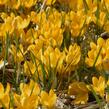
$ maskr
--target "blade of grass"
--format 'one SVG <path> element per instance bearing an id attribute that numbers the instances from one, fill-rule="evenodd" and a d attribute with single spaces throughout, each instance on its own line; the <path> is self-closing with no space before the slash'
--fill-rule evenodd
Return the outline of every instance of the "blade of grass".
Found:
<path id="1" fill-rule="evenodd" d="M 41 85 L 40 83 L 42 82 L 39 75 L 38 66 L 36 62 L 36 59 L 33 53 L 31 51 L 30 54 L 32 60 L 35 64 L 36 69 L 32 77 L 33 77 L 35 81 L 36 81 Z M 36 76 L 38 76 L 38 80 L 36 80 Z"/>
<path id="2" fill-rule="evenodd" d="M 5 70 L 5 66 L 7 62 L 9 49 L 10 44 L 9 33 L 7 31 L 6 36 L 6 45 L 5 43 L 6 47 L 6 50 L 4 58 L 4 63 L 3 70 L 3 74 L 2 83 L 5 84 L 5 72 L 6 74 Z"/>
<path id="3" fill-rule="evenodd" d="M 14 96 L 12 92 L 10 92 L 9 96 L 10 94 L 10 101 L 9 108 L 15 107 L 14 106 Z"/>
<path id="4" fill-rule="evenodd" d="M 96 57 L 95 61 L 93 65 L 93 68 L 95 68 L 95 65 L 97 61 L 99 56 L 102 49 L 102 47 L 101 47 Z"/>

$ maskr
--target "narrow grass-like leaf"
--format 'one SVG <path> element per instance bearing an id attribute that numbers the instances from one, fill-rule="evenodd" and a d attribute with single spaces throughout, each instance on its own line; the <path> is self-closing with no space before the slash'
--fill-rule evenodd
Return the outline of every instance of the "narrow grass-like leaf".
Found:
<path id="1" fill-rule="evenodd" d="M 95 68 L 96 63 L 99 57 L 100 53 L 102 49 L 102 46 L 99 50 L 99 51 L 96 57 L 95 61 L 93 65 L 93 68 Z"/>
<path id="2" fill-rule="evenodd" d="M 14 103 L 14 96 L 12 92 L 10 92 L 9 96 L 10 94 L 10 107 L 9 105 L 10 108 L 15 106 Z"/>
<path id="3" fill-rule="evenodd" d="M 5 69 L 5 65 L 7 62 L 9 49 L 10 44 L 9 33 L 7 31 L 6 36 L 6 45 L 5 43 L 6 47 L 6 50 L 4 58 L 4 63 L 3 70 L 3 74 L 2 83 L 5 84 L 5 72 L 6 74 Z"/>
<path id="4" fill-rule="evenodd" d="M 43 80 L 44 90 L 46 86 L 46 71 L 43 63 L 42 62 L 41 60 L 40 63 L 41 69 L 43 76 Z"/>

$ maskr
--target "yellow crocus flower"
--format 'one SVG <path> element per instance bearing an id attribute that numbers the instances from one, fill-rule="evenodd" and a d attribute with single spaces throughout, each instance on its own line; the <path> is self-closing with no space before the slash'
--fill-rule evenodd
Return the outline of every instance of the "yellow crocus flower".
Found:
<path id="1" fill-rule="evenodd" d="M 51 68 L 56 68 L 57 71 L 61 71 L 63 69 L 61 69 L 63 65 L 63 61 L 65 60 L 65 53 L 63 52 L 59 52 L 61 51 L 57 48 L 55 48 L 55 49 L 50 46 L 45 50 L 44 54 L 41 54 L 41 60 L 44 64 L 47 68 L 48 67 L 50 63 Z"/>
<path id="2" fill-rule="evenodd" d="M 39 98 L 38 96 L 40 92 L 40 88 L 39 85 L 32 80 L 31 80 L 29 84 L 21 83 L 20 85 L 21 95 L 19 95 L 15 93 L 14 96 L 15 105 L 17 108 L 18 109 L 33 109 L 37 108 L 38 104 Z"/>
<path id="3" fill-rule="evenodd" d="M 57 1 L 55 0 L 46 0 L 46 5 L 50 5 L 55 3 Z"/>
<path id="4" fill-rule="evenodd" d="M 88 99 L 88 90 L 85 83 L 83 82 L 75 82 L 70 85 L 69 86 L 68 90 L 68 94 L 71 95 L 75 96 L 75 100 L 73 101 L 75 105 L 76 104 L 83 104 L 87 103 Z"/>
<path id="5" fill-rule="evenodd" d="M 20 84 L 20 88 L 22 95 L 28 96 L 33 95 L 38 95 L 40 92 L 40 88 L 38 84 L 32 80 L 29 81 L 31 82 L 27 84 L 23 83 Z"/>
<path id="6" fill-rule="evenodd" d="M 83 5 L 83 0 L 56 0 L 59 1 L 60 4 L 68 6 L 68 7 L 74 11 L 76 11 L 84 8 Z"/>
<path id="7" fill-rule="evenodd" d="M 16 62 L 20 62 L 24 60 L 24 56 L 23 58 L 24 53 L 23 46 L 20 44 L 18 49 L 16 49 L 18 48 L 13 45 L 12 44 L 10 49 L 11 50 L 9 50 L 12 55 L 13 55 L 15 63 Z"/>
<path id="8" fill-rule="evenodd" d="M 85 21 L 85 16 L 84 11 L 80 10 L 82 11 L 73 12 L 72 10 L 68 15 L 70 18 L 71 23 L 70 23 L 69 27 L 70 26 L 71 33 L 73 37 L 77 37 L 78 35 L 82 35 L 84 32 L 83 30 L 85 29 L 83 29 L 82 28 Z M 69 15 L 70 13 L 70 17 Z M 81 30 L 82 29 L 82 32 Z M 80 33 L 81 31 L 81 34 Z"/>
<path id="9" fill-rule="evenodd" d="M 4 88 L 1 82 L 0 84 L 0 108 L 4 107 L 3 106 L 8 109 L 9 108 L 10 98 L 9 91 L 10 93 L 10 86 L 8 82 L 7 85 L 6 90 L 4 90 Z"/>
<path id="10" fill-rule="evenodd" d="M 21 4 L 21 0 L 9 0 L 7 4 L 10 8 L 17 9 L 19 8 Z"/>
<path id="11" fill-rule="evenodd" d="M 107 6 L 105 7 L 109 12 L 109 0 L 101 0 L 102 7 Z"/>
<path id="12" fill-rule="evenodd" d="M 76 44 L 75 43 L 72 47 L 72 44 L 69 48 L 69 49 L 68 53 L 66 57 L 66 61 L 69 65 L 70 63 L 74 65 L 75 65 L 79 62 L 81 54 L 80 53 L 80 47 Z M 75 59 L 77 60 L 74 60 Z"/>
<path id="13" fill-rule="evenodd" d="M 57 96 L 56 95 L 52 89 L 48 92 L 50 93 L 44 92 L 46 91 L 41 91 L 41 101 L 42 105 L 46 107 L 48 109 L 53 109 L 56 103 Z"/>
<path id="14" fill-rule="evenodd" d="M 31 61 L 25 61 L 24 66 L 24 73 L 29 76 L 32 75 L 34 75 L 36 70 L 36 68 L 35 64 Z"/>
<path id="15" fill-rule="evenodd" d="M 23 0 L 23 3 L 26 8 L 30 8 L 36 4 L 37 2 L 37 0 Z"/>
<path id="16" fill-rule="evenodd" d="M 95 92 L 101 96 L 102 97 L 104 97 L 105 87 L 105 81 L 104 77 L 100 76 L 99 79 L 96 77 L 92 77 L 92 86 Z"/>
<path id="17" fill-rule="evenodd" d="M 33 55 L 39 59 L 40 59 L 41 56 L 40 53 L 44 43 L 42 39 L 36 39 L 35 42 L 35 44 L 30 44 L 27 49 L 29 51 L 33 53 Z"/>
<path id="18" fill-rule="evenodd" d="M 71 72 L 72 70 L 74 70 L 76 65 L 77 65 L 79 62 L 80 61 L 80 57 L 81 57 L 80 47 L 77 44 L 74 44 L 73 46 L 71 44 L 68 51 L 67 51 L 67 55 L 66 55 L 66 64 L 68 65 L 66 67 L 67 68 L 67 71 L 70 71 Z M 68 67 L 68 68 L 67 67 Z"/>
<path id="19" fill-rule="evenodd" d="M 97 43 L 98 44 L 96 44 L 92 42 L 90 44 L 91 49 L 88 53 L 88 58 L 87 56 L 85 62 L 86 60 L 86 63 L 90 66 L 88 67 L 92 67 L 94 64 L 95 63 L 95 67 L 99 69 L 100 71 L 103 67 L 103 69 L 108 71 L 109 69 L 109 39 L 105 40 L 102 38 L 98 38 Z M 99 57 L 98 54 L 99 52 Z M 96 59 L 96 64 L 95 61 Z M 98 59 L 97 57 L 98 56 Z"/>
<path id="20" fill-rule="evenodd" d="M 30 22 L 30 17 L 29 16 L 26 18 L 22 18 L 21 16 L 17 16 L 14 21 L 14 23 L 13 23 L 17 30 L 18 28 L 19 30 L 22 29 L 26 28 L 29 24 Z"/>
<path id="21" fill-rule="evenodd" d="M 4 21 L 4 22 L 1 26 L 0 30 L 3 36 L 7 35 L 5 34 L 7 33 L 12 34 L 13 33 L 15 28 L 14 29 L 13 21 L 15 17 L 15 16 L 12 12 L 10 16 L 7 16 L 5 13 L 4 17 L 2 13 L 2 17 L 5 18 Z"/>
<path id="22" fill-rule="evenodd" d="M 25 97 L 26 96 L 22 96 L 15 94 L 14 93 L 14 97 L 16 109 L 36 109 L 38 106 L 38 96 L 33 96 L 33 95 Z"/>
<path id="23" fill-rule="evenodd" d="M 86 2 L 88 6 L 89 10 L 92 10 L 90 11 L 95 12 L 97 9 L 97 0 L 86 0 Z"/>
<path id="24" fill-rule="evenodd" d="M 5 5 L 8 1 L 9 0 L 0 0 L 0 5 Z"/>

